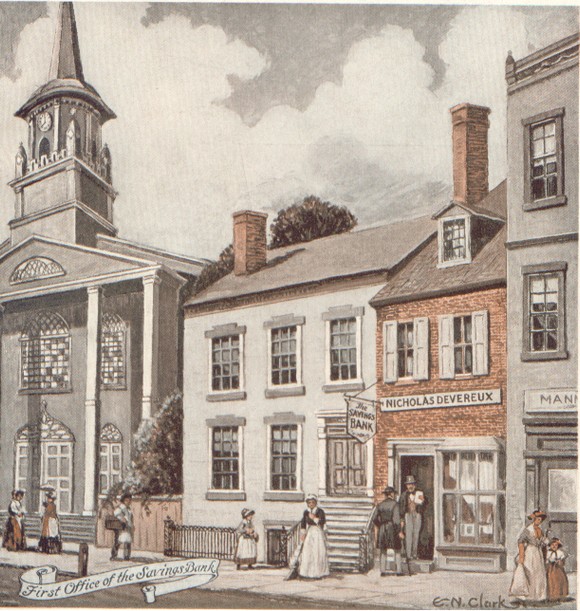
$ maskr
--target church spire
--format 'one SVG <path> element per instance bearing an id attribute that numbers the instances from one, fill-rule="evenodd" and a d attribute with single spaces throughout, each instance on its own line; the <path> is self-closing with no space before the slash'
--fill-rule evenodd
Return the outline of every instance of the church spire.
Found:
<path id="1" fill-rule="evenodd" d="M 84 82 L 84 78 L 81 60 L 75 16 L 72 2 L 59 2 L 59 8 L 57 26 L 49 74 L 49 81 L 55 79 L 74 79 Z"/>

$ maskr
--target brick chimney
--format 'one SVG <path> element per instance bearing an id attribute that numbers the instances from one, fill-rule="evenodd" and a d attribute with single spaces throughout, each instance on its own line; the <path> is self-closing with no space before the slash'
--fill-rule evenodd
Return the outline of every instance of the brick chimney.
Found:
<path id="1" fill-rule="evenodd" d="M 234 239 L 233 243 L 234 255 L 234 275 L 243 275 L 252 273 L 263 267 L 266 263 L 266 244 L 267 240 L 266 229 L 267 214 L 259 212 L 246 210 L 233 213 L 234 225 Z"/>
<path id="2" fill-rule="evenodd" d="M 451 108 L 452 122 L 453 161 L 454 201 L 470 205 L 475 205 L 487 195 L 489 189 L 488 184 L 488 137 L 489 121 L 488 116 L 491 111 L 486 107 L 464 103 Z"/>

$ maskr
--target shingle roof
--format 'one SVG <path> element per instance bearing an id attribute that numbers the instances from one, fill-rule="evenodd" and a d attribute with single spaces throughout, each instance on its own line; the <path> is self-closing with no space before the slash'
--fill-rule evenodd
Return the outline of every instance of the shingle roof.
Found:
<path id="1" fill-rule="evenodd" d="M 437 224 L 427 215 L 418 218 L 391 223 L 372 228 L 354 231 L 268 251 L 266 266 L 253 274 L 242 276 L 229 274 L 189 300 L 185 305 L 195 305 L 309 283 L 392 269 L 437 231 Z"/>
<path id="2" fill-rule="evenodd" d="M 438 268 L 438 244 L 435 236 L 396 273 L 370 302 L 375 307 L 389 303 L 413 300 L 443 294 L 460 292 L 506 282 L 506 229 L 503 225 L 489 242 L 476 254 L 471 263 L 442 268 Z"/>

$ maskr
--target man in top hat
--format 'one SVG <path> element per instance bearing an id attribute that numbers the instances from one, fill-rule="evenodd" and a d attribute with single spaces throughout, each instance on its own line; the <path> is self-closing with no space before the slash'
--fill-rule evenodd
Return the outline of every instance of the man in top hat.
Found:
<path id="1" fill-rule="evenodd" d="M 405 536 L 400 527 L 400 515 L 399 506 L 395 499 L 395 490 L 392 486 L 387 486 L 384 491 L 386 499 L 377 506 L 374 519 L 374 524 L 379 528 L 376 545 L 380 552 L 380 566 L 381 576 L 387 575 L 387 553 L 389 549 L 393 549 L 395 554 L 395 563 L 397 575 L 402 575 L 401 566 L 401 541 Z"/>
<path id="2" fill-rule="evenodd" d="M 422 517 L 426 504 L 426 499 L 424 493 L 417 488 L 417 483 L 413 475 L 407 475 L 405 479 L 405 489 L 400 496 L 399 501 L 399 507 L 401 518 L 401 526 L 404 530 L 405 536 L 406 553 L 409 560 L 413 559 L 417 559 L 419 535 L 422 524 Z"/>

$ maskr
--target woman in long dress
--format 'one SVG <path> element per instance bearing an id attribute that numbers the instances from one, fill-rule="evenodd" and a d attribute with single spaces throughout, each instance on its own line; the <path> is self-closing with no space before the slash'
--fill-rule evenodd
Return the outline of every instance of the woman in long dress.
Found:
<path id="1" fill-rule="evenodd" d="M 253 569 L 257 559 L 257 547 L 258 535 L 255 531 L 252 519 L 256 512 L 249 509 L 243 509 L 241 513 L 242 517 L 242 521 L 236 530 L 238 537 L 238 541 L 235 556 L 236 569 L 239 570 L 241 565 L 247 565 L 247 569 Z"/>
<path id="2" fill-rule="evenodd" d="M 517 563 L 509 595 L 522 600 L 539 602 L 547 600 L 547 584 L 544 551 L 549 542 L 541 527 L 542 522 L 546 519 L 548 514 L 538 509 L 527 517 L 532 522 L 523 530 L 518 539 L 518 552 Z M 521 568 L 523 566 L 523 574 Z"/>
<path id="3" fill-rule="evenodd" d="M 566 600 L 569 592 L 568 581 L 564 566 L 565 561 L 568 555 L 562 548 L 562 544 L 560 540 L 554 537 L 550 542 L 546 557 L 547 578 L 548 590 L 548 601 L 559 601 Z"/>
<path id="4" fill-rule="evenodd" d="M 12 493 L 12 499 L 8 508 L 8 518 L 6 523 L 3 541 L 3 546 L 10 551 L 26 550 L 26 542 L 24 520 L 25 512 L 22 503 L 24 495 L 24 491 L 15 489 Z"/>
<path id="5" fill-rule="evenodd" d="M 306 499 L 307 508 L 304 512 L 301 524 L 301 530 L 302 550 L 300 555 L 298 573 L 300 577 L 317 579 L 326 576 L 330 574 L 329 567 L 326 537 L 324 530 L 326 519 L 325 513 L 317 504 L 318 498 L 314 495 L 309 495 Z"/>
<path id="6" fill-rule="evenodd" d="M 53 491 L 48 491 L 46 495 L 46 501 L 42 503 L 45 509 L 42 522 L 41 536 L 39 542 L 39 551 L 49 554 L 58 554 L 62 552 L 62 547 L 59 521 L 55 502 L 56 496 Z"/>

